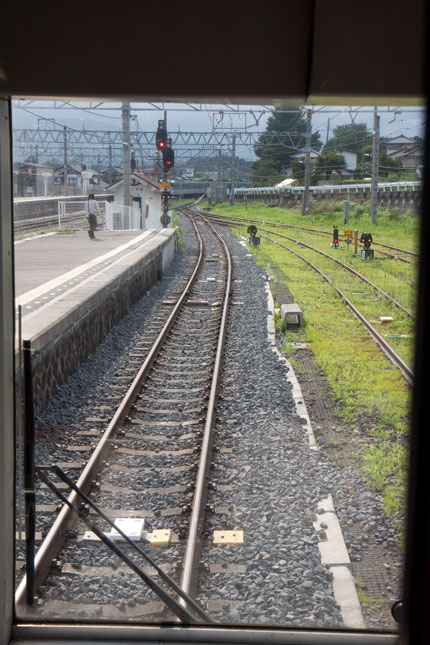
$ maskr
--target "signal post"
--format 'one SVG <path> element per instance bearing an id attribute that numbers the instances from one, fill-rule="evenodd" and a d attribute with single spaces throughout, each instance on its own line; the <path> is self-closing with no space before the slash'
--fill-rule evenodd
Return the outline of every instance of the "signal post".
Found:
<path id="1" fill-rule="evenodd" d="M 174 152 L 171 146 L 172 141 L 167 135 L 166 120 L 166 116 L 164 120 L 159 120 L 156 136 L 156 147 L 162 154 L 162 169 L 163 169 L 161 185 L 162 189 L 161 200 L 162 198 L 162 214 L 160 220 L 163 228 L 167 227 L 171 221 L 171 217 L 167 214 L 170 208 L 171 193 L 170 188 L 170 183 L 168 180 L 168 173 L 174 165 Z"/>

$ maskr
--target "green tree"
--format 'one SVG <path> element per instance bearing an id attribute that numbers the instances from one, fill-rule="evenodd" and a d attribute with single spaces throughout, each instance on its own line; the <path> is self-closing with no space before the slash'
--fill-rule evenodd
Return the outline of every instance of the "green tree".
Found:
<path id="1" fill-rule="evenodd" d="M 314 167 L 315 180 L 327 180 L 333 177 L 332 175 L 340 174 L 341 170 L 346 168 L 346 162 L 343 156 L 334 151 L 324 149 L 321 155 L 315 160 Z"/>
<path id="2" fill-rule="evenodd" d="M 262 159 L 253 164 L 253 170 L 251 180 L 251 186 L 255 187 L 262 186 L 273 186 L 280 182 L 285 178 L 284 174 L 280 172 L 278 165 L 270 159 Z"/>
<path id="3" fill-rule="evenodd" d="M 367 129 L 367 124 L 363 123 L 359 123 L 355 124 L 351 124 L 341 125 L 334 128 L 333 133 L 331 137 L 324 146 L 324 150 L 335 150 L 344 149 L 361 155 L 362 149 L 365 146 L 371 141 L 372 135 Z"/>
<path id="4" fill-rule="evenodd" d="M 305 165 L 305 157 L 304 155 L 298 158 L 293 158 L 291 161 L 291 173 L 293 178 L 297 180 L 298 183 L 304 183 Z"/>
<path id="5" fill-rule="evenodd" d="M 379 155 L 379 170 L 378 177 L 385 178 L 392 173 L 401 173 L 403 168 L 401 161 L 398 159 L 394 159 L 388 156 L 384 146 L 380 144 Z M 372 145 L 368 145 L 362 148 L 362 160 L 360 161 L 359 170 L 360 176 L 371 176 L 372 172 Z"/>
<path id="6" fill-rule="evenodd" d="M 276 107 L 272 116 L 268 119 L 265 132 L 261 135 L 254 147 L 254 151 L 259 160 L 253 164 L 252 185 L 257 185 L 257 179 L 265 174 L 272 174 L 275 170 L 283 179 L 285 171 L 291 164 L 292 156 L 305 147 L 306 117 L 302 107 L 289 107 L 286 113 L 286 108 Z M 312 134 L 311 147 L 319 150 L 321 146 L 320 136 L 317 132 Z M 276 133 L 288 134 L 287 141 L 283 143 L 276 141 Z M 266 172 L 269 167 L 273 168 L 270 173 Z"/>

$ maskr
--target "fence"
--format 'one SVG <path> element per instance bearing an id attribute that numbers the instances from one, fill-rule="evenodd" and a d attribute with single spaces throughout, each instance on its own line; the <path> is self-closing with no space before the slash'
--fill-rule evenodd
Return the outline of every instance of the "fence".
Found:
<path id="1" fill-rule="evenodd" d="M 58 200 L 58 229 L 61 230 L 62 226 L 73 221 L 81 220 L 86 221 L 87 213 L 88 200 Z M 107 202 L 103 201 L 98 201 L 98 203 L 103 221 L 103 225 L 99 225 L 100 228 L 104 228 L 105 220 L 106 206 Z"/>

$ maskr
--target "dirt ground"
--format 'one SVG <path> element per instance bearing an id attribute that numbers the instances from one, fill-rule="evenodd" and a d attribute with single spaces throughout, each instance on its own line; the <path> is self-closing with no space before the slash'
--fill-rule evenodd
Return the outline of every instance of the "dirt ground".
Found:
<path id="1" fill-rule="evenodd" d="M 338 513 L 345 539 L 359 545 L 359 559 L 352 560 L 352 573 L 360 590 L 360 597 L 364 618 L 369 629 L 397 631 L 399 626 L 392 617 L 391 610 L 393 602 L 401 598 L 401 587 L 403 560 L 403 554 L 397 544 L 375 541 L 371 537 L 367 543 L 362 542 L 361 525 L 342 521 L 342 514 Z M 316 363 L 313 353 L 306 343 L 297 343 L 294 358 L 294 365 L 308 411 L 319 450 L 340 467 L 357 467 L 357 445 L 361 442 L 370 442 L 372 438 L 364 435 L 360 429 L 368 427 L 368 419 L 360 419 L 352 427 L 341 422 L 332 412 L 339 409 L 339 404 L 335 399 L 325 374 Z M 290 303 L 294 301 L 286 283 L 287 279 L 276 268 L 272 267 L 275 277 L 273 288 L 276 303 Z M 391 519 L 387 518 L 381 508 L 378 514 L 378 525 L 391 527 Z M 332 491 L 333 497 L 336 501 L 336 491 Z M 369 509 L 363 509 L 364 514 Z"/>

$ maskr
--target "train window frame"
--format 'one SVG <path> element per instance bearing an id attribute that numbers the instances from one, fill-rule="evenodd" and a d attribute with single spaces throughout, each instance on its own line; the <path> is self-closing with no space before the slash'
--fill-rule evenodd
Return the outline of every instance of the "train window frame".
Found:
<path id="1" fill-rule="evenodd" d="M 311 644 L 351 643 L 358 642 L 362 645 L 371 645 L 383 642 L 389 644 L 398 642 L 400 634 L 326 628 L 314 630 L 308 628 L 227 626 L 191 627 L 180 626 L 173 627 L 142 625 L 74 624 L 37 624 L 33 622 L 13 621 L 13 609 L 7 595 L 2 598 L 2 614 L 10 624 L 12 637 L 15 641 L 36 639 L 40 642 L 48 642 L 58 639 L 65 639 L 69 642 L 94 641 L 101 643 L 136 641 L 193 642 L 253 643 L 272 642 Z M 5 119 L 10 118 L 11 101 L 2 99 L 0 167 L 2 186 L 0 208 L 1 226 L 2 274 L 1 302 L 3 311 L 10 313 L 2 321 L 3 337 L 13 337 L 13 263 L 7 259 L 13 257 L 12 251 L 13 237 L 12 231 L 11 158 L 10 152 L 12 144 L 10 127 L 4 125 Z M 416 494 L 419 478 L 423 476 L 422 470 L 415 469 L 422 439 L 417 429 L 424 428 L 422 414 L 419 409 L 426 394 L 416 387 L 414 391 L 414 426 L 411 431 L 412 437 L 412 449 L 409 485 L 409 515 L 408 540 L 417 536 L 417 528 L 411 524 L 421 522 L 416 508 L 423 496 L 421 492 Z M 4 488 L 0 503 L 0 516 L 5 517 L 12 507 L 15 494 L 10 456 L 13 452 L 13 444 L 9 433 L 2 433 L 4 461 L 1 465 Z M 7 427 L 13 417 L 11 374 L 13 359 L 11 349 L 3 348 L 0 378 L 0 401 L 3 405 L 3 426 Z M 418 328 L 416 348 L 425 342 L 425 328 L 424 319 L 428 320 L 428 304 L 421 302 L 421 312 L 425 312 Z M 424 239 L 428 239 L 428 223 L 425 230 L 425 218 L 421 216 L 422 234 L 420 258 L 420 275 L 426 271 L 423 259 Z M 3 526 L 0 541 L 2 553 L 8 552 L 14 534 L 7 536 L 7 521 Z M 428 159 L 429 137 L 427 129 L 425 175 L 428 180 Z M 423 213 L 428 201 L 428 183 L 423 185 L 424 197 Z M 412 598 L 414 591 L 409 577 L 406 582 L 406 589 Z M 425 370 L 419 360 L 420 354 L 417 349 L 417 374 Z M 413 556 L 409 545 L 405 567 L 406 571 Z M 420 300 L 425 300 L 422 289 L 426 286 L 423 278 L 420 284 Z M 13 576 L 11 580 L 6 580 L 9 592 L 14 589 Z M 5 568 L 7 577 L 10 573 L 10 567 L 4 559 L 1 563 Z M 5 638 L 6 632 L 0 636 Z"/>

